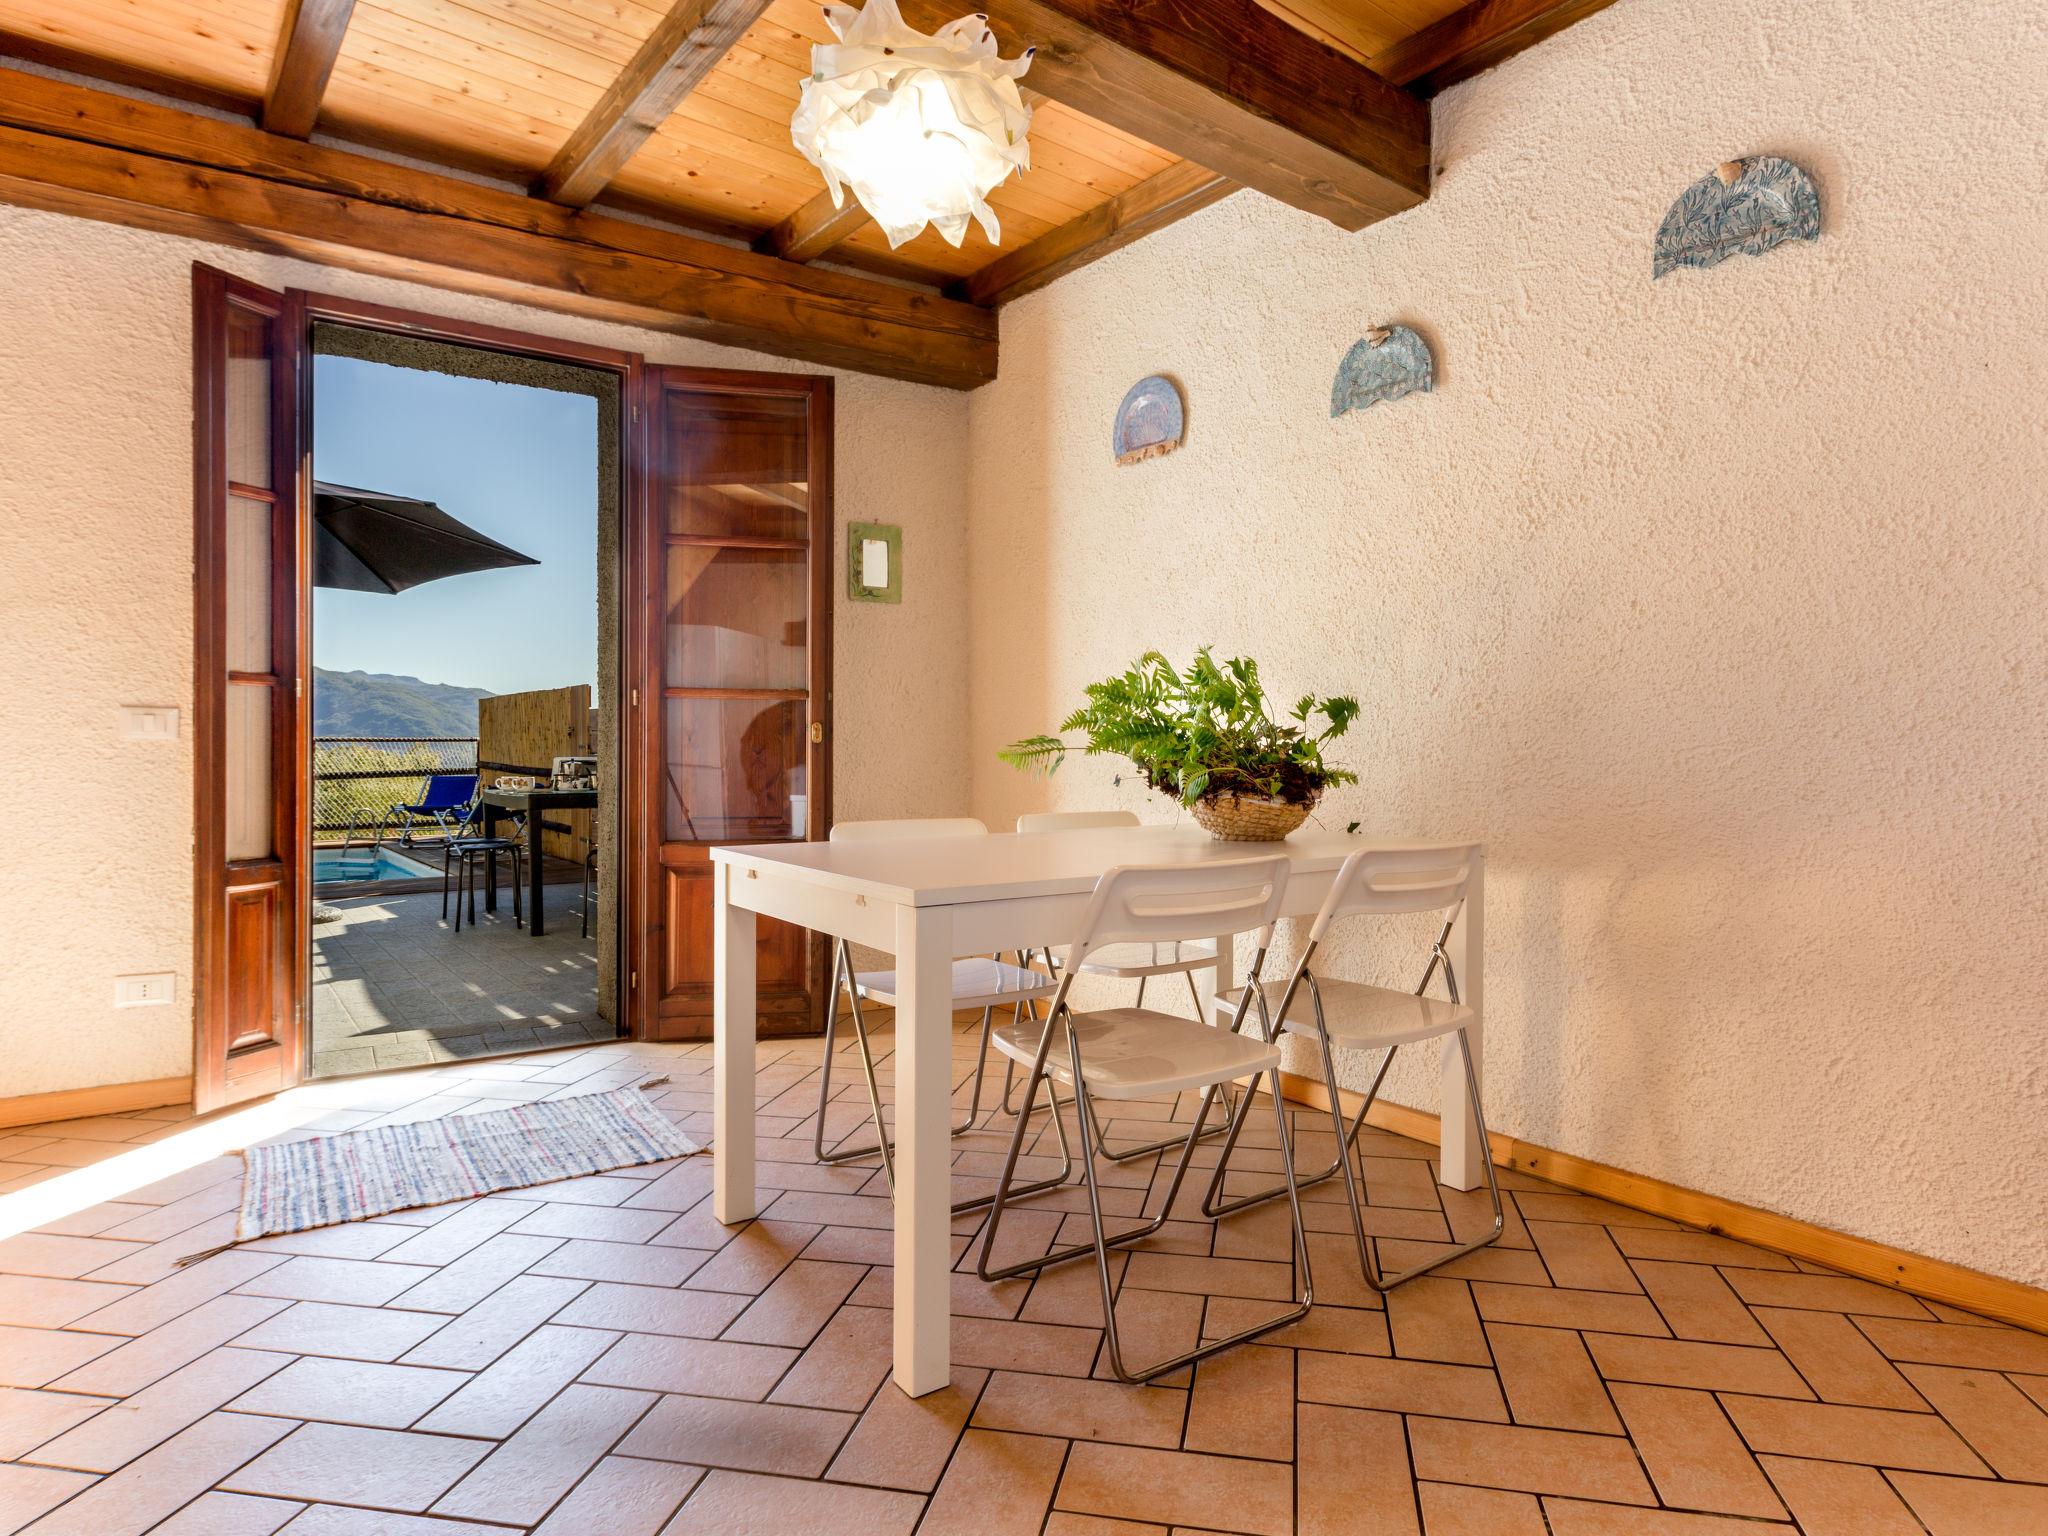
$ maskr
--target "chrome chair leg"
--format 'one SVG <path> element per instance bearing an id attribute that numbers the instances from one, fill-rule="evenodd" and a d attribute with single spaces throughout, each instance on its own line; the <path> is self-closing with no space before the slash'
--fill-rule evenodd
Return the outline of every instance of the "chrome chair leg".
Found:
<path id="1" fill-rule="evenodd" d="M 1450 1248 L 1445 1252 L 1392 1276 L 1383 1275 L 1373 1254 L 1373 1245 L 1364 1228 L 1362 1202 L 1350 1155 L 1340 1158 L 1347 1199 L 1364 1279 L 1375 1291 L 1385 1292 L 1498 1240 L 1504 1229 L 1503 1207 L 1484 1120 L 1483 1105 L 1466 1029 L 1462 1026 L 1455 1031 L 1462 1064 L 1467 1096 L 1481 1140 L 1482 1159 L 1493 1217 L 1491 1230 L 1482 1237 Z M 1455 1005 L 1459 1000 L 1458 988 L 1440 937 L 1424 986 L 1440 961 L 1444 965 L 1448 995 Z M 1360 1110 L 1360 1120 L 1369 1109 L 1399 1047 L 1390 1047 Z M 1334 1058 L 1328 1032 L 1318 1030 L 1327 1083 L 1336 1083 Z M 1342 1136 L 1341 1110 L 1334 1089 L 1329 1096 L 1333 1122 Z"/>
<path id="2" fill-rule="evenodd" d="M 1468 1101 L 1473 1110 L 1483 1149 L 1483 1163 L 1493 1216 L 1492 1228 L 1485 1236 L 1450 1248 L 1445 1252 L 1391 1277 L 1383 1274 L 1374 1258 L 1372 1242 L 1366 1234 L 1358 1185 L 1349 1155 L 1342 1158 L 1342 1171 L 1362 1272 L 1370 1288 L 1383 1293 L 1498 1240 L 1504 1229 L 1504 1215 L 1495 1168 L 1491 1158 L 1480 1095 L 1465 1028 L 1455 1031 L 1464 1071 Z M 1326 1035 L 1322 1038 L 1326 1072 L 1335 1069 Z M 1341 1111 L 1331 1095 L 1333 1120 L 1341 1129 Z M 1375 1080 L 1375 1089 L 1386 1072 L 1385 1062 Z M 1388 1050 L 1388 1062 L 1397 1053 L 1397 1047 Z"/>
<path id="3" fill-rule="evenodd" d="M 818 1162 L 834 1166 L 878 1155 L 888 1188 L 894 1194 L 894 1140 L 887 1136 L 878 1078 L 846 940 L 836 942 L 831 984 L 832 1003 L 828 1011 L 821 1068 L 819 1107 L 814 1124 L 813 1150 Z M 836 1050 L 837 1001 L 842 980 L 851 1006 L 851 1014 L 877 1138 L 873 1145 L 827 1150 L 824 1144 L 826 1110 L 831 1100 L 831 1073 Z M 1062 1154 L 1061 1172 L 1018 1189 L 1018 1195 L 1041 1193 L 1065 1183 L 1072 1175 L 1072 1158 L 1055 1088 L 1048 1080 L 1048 1097 Z M 967 1123 L 951 1127 L 950 1134 L 957 1138 L 975 1129 L 993 1014 L 992 1008 L 984 1008 L 973 1098 Z M 954 1214 L 971 1212 L 991 1203 L 992 1194 L 954 1203 Z M 1030 1118 L 1027 1113 L 1017 1116 L 1020 1127 Z"/>
<path id="4" fill-rule="evenodd" d="M 1213 1219 L 1276 1198 L 1285 1192 L 1283 1186 L 1277 1185 L 1228 1201 L 1218 1200 L 1241 1125 L 1235 1116 L 1203 1201 L 1203 1214 Z M 1311 1188 L 1337 1176 L 1343 1161 L 1353 1155 L 1368 1113 L 1393 1059 L 1392 1050 L 1382 1061 L 1356 1116 L 1341 1134 L 1332 1164 L 1310 1175 L 1295 1177 L 1298 1188 Z M 1455 921 L 1455 915 L 1444 923 L 1432 948 L 1431 958 L 1413 995 L 1423 996 L 1440 963 L 1444 969 L 1448 994 L 1454 1004 L 1459 1001 L 1455 975 L 1444 947 Z M 1322 1001 L 1315 974 L 1304 965 L 1299 979 L 1307 985 L 1316 1022 L 1318 1038 L 1328 1040 Z M 1269 1012 L 1263 994 L 1258 998 L 1262 1029 L 1269 1044 L 1277 1037 L 1279 1022 Z M 1330 1090 L 1333 1117 L 1339 1116 L 1333 1075 L 1326 1063 L 1326 1084 Z M 1291 990 L 1282 1000 L 1281 1019 L 1292 1006 L 1294 994 Z"/>
<path id="5" fill-rule="evenodd" d="M 1301 1294 L 1296 1307 L 1252 1327 L 1133 1372 L 1124 1364 L 1116 1321 L 1114 1285 L 1109 1266 L 1109 1251 L 1157 1233 L 1169 1219 L 1218 1087 L 1204 1088 L 1196 1117 L 1156 1218 L 1116 1234 L 1107 1233 L 1094 1160 L 1101 1143 L 1089 1144 L 1090 1128 L 1095 1118 L 1082 1072 L 1079 1044 L 1069 1010 L 1066 1025 L 1083 1156 L 1084 1182 L 1088 1192 L 1092 1239 L 996 1269 L 989 1262 L 998 1233 L 1002 1211 L 1009 1199 L 1008 1182 L 1022 1147 L 1022 1123 L 1017 1127 L 984 1233 L 977 1273 L 985 1282 L 1009 1278 L 1092 1254 L 1096 1257 L 1110 1364 L 1119 1379 L 1131 1383 L 1145 1383 L 1302 1319 L 1313 1305 L 1312 1274 L 1298 1199 L 1293 1202 L 1295 1258 L 1301 1269 Z M 1052 1032 L 1046 1032 L 1027 1082 L 1033 1089 L 1043 1070 Z M 1276 1120 L 1284 1157 L 1289 1147 L 1284 1109 L 1275 1095 Z"/>
<path id="6" fill-rule="evenodd" d="M 818 1162 L 828 1165 L 839 1165 L 880 1154 L 885 1170 L 889 1169 L 890 1147 L 880 1136 L 883 1119 L 878 1083 L 857 989 L 852 982 L 850 947 L 842 938 L 835 946 L 820 1076 L 819 1106 L 814 1128 L 813 1149 Z M 831 1077 L 835 1059 L 839 993 L 843 982 L 852 1006 L 852 1019 L 878 1137 L 873 1145 L 827 1151 L 824 1142 L 826 1113 L 831 1100 Z M 893 1170 L 888 1174 L 893 1188 Z"/>
<path id="7" fill-rule="evenodd" d="M 1018 1120 L 994 1196 L 989 1201 L 990 1215 L 976 1272 L 985 1282 L 1009 1278 L 1094 1252 L 1094 1243 L 1081 1243 L 994 1270 L 988 1264 L 1003 1210 L 1021 1190 L 1010 1190 L 1010 1182 L 1021 1154 L 1025 1132 L 1024 1121 Z M 1168 1191 L 1161 1213 L 1150 1221 L 1106 1239 L 1113 1246 L 1137 1240 L 1160 1231 L 1167 1219 L 1187 1164 L 1185 1157 Z M 1039 1055 L 1026 1079 L 1027 1093 L 1034 1098 L 1040 1081 L 1052 1081 L 1043 1066 L 1052 1034 L 1049 1029 L 1042 1039 Z M 1084 1106 L 1076 1116 L 1084 1154 L 1084 1168 L 1090 1167 L 1099 1143 L 1090 1146 L 1088 1127 L 1091 1117 Z M 1205 1090 L 1193 1131 L 1185 1142 L 1192 1148 L 1213 1097 L 1213 1090 Z M 1086 1106 L 1085 1092 L 1076 1080 L 1076 1105 Z"/>

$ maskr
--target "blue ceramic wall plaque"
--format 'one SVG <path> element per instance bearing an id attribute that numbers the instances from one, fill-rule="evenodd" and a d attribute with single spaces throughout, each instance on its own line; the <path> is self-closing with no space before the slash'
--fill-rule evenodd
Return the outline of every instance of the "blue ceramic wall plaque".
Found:
<path id="1" fill-rule="evenodd" d="M 1144 377 L 1129 389 L 1118 408 L 1113 429 L 1113 448 L 1117 465 L 1126 465 L 1175 451 L 1185 438 L 1185 409 L 1178 385 L 1164 374 Z"/>
<path id="2" fill-rule="evenodd" d="M 1429 392 L 1433 386 L 1433 358 L 1426 343 L 1413 329 L 1398 325 L 1373 329 L 1355 343 L 1345 355 L 1332 385 L 1331 418 L 1417 392 Z"/>
<path id="3" fill-rule="evenodd" d="M 1657 232 L 1653 261 L 1653 281 L 1678 267 L 1711 268 L 1734 254 L 1759 255 L 1788 240 L 1817 240 L 1820 232 L 1820 207 L 1816 188 L 1807 173 L 1794 163 L 1778 157 L 1762 156 L 1729 161 L 1687 188 L 1672 205 Z"/>

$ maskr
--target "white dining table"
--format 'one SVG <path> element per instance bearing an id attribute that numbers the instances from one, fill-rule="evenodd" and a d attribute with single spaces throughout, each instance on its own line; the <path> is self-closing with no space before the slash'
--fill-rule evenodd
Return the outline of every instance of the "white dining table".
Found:
<path id="1" fill-rule="evenodd" d="M 1214 862 L 1281 851 L 1292 866 L 1282 913 L 1295 918 L 1316 912 L 1345 856 L 1366 847 L 1413 847 L 1451 839 L 1399 839 L 1305 830 L 1277 844 L 1220 843 L 1194 827 L 1136 827 L 1021 834 L 982 834 L 881 842 L 805 842 L 715 848 L 714 1211 L 723 1224 L 747 1222 L 761 1210 L 756 1183 L 756 917 L 764 915 L 895 955 L 899 996 L 895 1027 L 895 1171 L 893 1377 L 913 1397 L 942 1389 L 950 1381 L 952 962 L 956 957 L 1071 943 L 1098 877 L 1117 866 Z M 1482 1181 L 1481 1151 L 1456 1052 L 1447 1052 L 1440 1081 L 1441 1179 L 1446 1186 L 1467 1191 Z M 1474 1020 L 1468 1027 L 1475 1073 L 1483 1070 L 1483 855 L 1473 863 L 1466 906 L 1445 947 Z M 1196 974 L 1205 998 L 1233 986 L 1233 935 L 1218 935 L 1219 966 Z"/>

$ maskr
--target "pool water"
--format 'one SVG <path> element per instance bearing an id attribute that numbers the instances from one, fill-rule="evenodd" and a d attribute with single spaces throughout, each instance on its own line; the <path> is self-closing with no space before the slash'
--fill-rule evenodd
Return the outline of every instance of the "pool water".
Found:
<path id="1" fill-rule="evenodd" d="M 347 850 L 323 849 L 314 851 L 312 877 L 314 885 L 438 878 L 441 872 L 438 868 L 384 847 L 372 850 L 360 848 Z"/>

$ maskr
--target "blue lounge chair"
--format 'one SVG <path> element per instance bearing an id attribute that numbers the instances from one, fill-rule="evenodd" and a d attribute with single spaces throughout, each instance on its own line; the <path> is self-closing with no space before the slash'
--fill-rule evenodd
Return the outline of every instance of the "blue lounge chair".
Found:
<path id="1" fill-rule="evenodd" d="M 392 805 L 380 827 L 377 840 L 381 843 L 386 829 L 396 825 L 400 846 L 413 846 L 417 823 L 424 819 L 437 827 L 444 842 L 456 838 L 475 815 L 478 776 L 474 774 L 436 774 L 429 777 L 425 790 L 416 803 Z"/>

